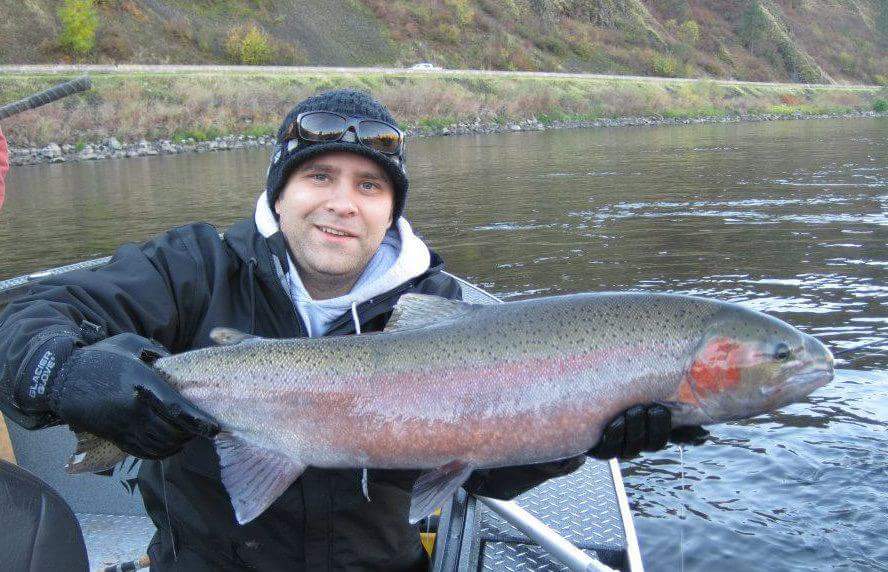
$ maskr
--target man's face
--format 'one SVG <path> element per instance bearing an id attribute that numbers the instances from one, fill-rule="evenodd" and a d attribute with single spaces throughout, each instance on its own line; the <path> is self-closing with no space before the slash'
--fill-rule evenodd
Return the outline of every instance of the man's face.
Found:
<path id="1" fill-rule="evenodd" d="M 348 152 L 332 152 L 315 157 L 300 165 L 291 175 L 274 207 L 280 218 L 280 224 L 302 278 L 311 294 L 309 283 L 335 284 L 348 291 L 376 252 L 391 222 L 394 198 L 394 188 L 383 168 L 368 158 Z"/>

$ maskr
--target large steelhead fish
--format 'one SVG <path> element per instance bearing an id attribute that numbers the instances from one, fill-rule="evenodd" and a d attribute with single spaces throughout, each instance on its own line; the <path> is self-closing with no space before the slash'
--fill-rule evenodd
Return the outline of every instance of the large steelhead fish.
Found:
<path id="1" fill-rule="evenodd" d="M 680 295 L 637 293 L 600 293 L 550 297 L 493 305 L 475 305 L 426 295 L 406 294 L 400 298 L 385 332 L 353 336 L 309 339 L 261 339 L 225 329 L 213 330 L 212 338 L 223 345 L 160 358 L 153 367 L 188 399 L 218 420 L 223 430 L 215 439 L 223 483 L 231 498 L 237 520 L 243 524 L 257 517 L 309 466 L 332 468 L 429 469 L 415 484 L 410 514 L 411 522 L 425 517 L 457 490 L 474 469 L 545 462 L 581 454 L 595 445 L 609 420 L 634 404 L 662 403 L 671 409 L 673 426 L 709 424 L 753 416 L 795 402 L 833 378 L 833 357 L 820 341 L 773 317 L 729 303 Z"/>

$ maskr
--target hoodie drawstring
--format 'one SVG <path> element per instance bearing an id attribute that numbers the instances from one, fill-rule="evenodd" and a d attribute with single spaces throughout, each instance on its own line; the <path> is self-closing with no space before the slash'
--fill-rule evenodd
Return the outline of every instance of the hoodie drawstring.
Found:
<path id="1" fill-rule="evenodd" d="M 258 264 L 257 258 L 251 258 L 248 262 L 248 278 L 250 294 L 250 321 L 249 334 L 254 335 L 255 333 L 255 311 L 256 307 L 255 296 L 255 269 Z"/>
<path id="2" fill-rule="evenodd" d="M 356 302 L 352 302 L 351 307 L 351 312 L 355 328 L 356 335 L 361 335 L 361 329 L 357 311 L 357 306 Z"/>
<path id="3" fill-rule="evenodd" d="M 363 468 L 362 473 L 362 491 L 368 502 L 371 500 L 369 496 L 369 491 L 368 472 L 367 468 Z M 360 335 L 361 331 L 360 322 L 358 317 L 357 306 L 356 302 L 352 302 L 351 307 L 351 312 L 355 328 L 356 335 Z"/>

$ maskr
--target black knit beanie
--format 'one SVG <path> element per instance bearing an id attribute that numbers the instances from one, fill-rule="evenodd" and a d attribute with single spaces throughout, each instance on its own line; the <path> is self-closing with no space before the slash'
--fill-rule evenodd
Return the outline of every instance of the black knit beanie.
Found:
<path id="1" fill-rule="evenodd" d="M 311 111 L 332 111 L 346 116 L 380 120 L 398 125 L 384 105 L 374 99 L 367 93 L 349 89 L 340 89 L 319 94 L 301 101 L 290 111 L 278 131 L 276 147 L 267 174 L 266 190 L 271 211 L 275 214 L 275 204 L 293 171 L 303 162 L 321 154 L 334 151 L 349 151 L 372 159 L 385 169 L 394 186 L 394 205 L 392 219 L 393 226 L 402 214 L 406 202 L 408 183 L 403 143 L 400 157 L 387 156 L 356 141 L 339 141 L 327 143 L 315 143 L 284 139 L 290 127 L 300 113 Z"/>

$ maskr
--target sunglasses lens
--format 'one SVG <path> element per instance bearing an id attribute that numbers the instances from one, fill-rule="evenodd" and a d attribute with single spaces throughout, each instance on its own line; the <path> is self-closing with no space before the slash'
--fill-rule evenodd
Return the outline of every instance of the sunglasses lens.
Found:
<path id="1" fill-rule="evenodd" d="M 358 135 L 362 143 L 383 153 L 390 154 L 397 154 L 401 141 L 401 134 L 391 126 L 381 122 L 365 120 L 360 122 L 358 131 Z"/>
<path id="2" fill-rule="evenodd" d="M 320 112 L 318 113 L 311 113 L 302 117 L 299 124 L 300 134 L 306 140 L 318 142 L 335 141 L 339 139 L 346 129 L 347 122 L 345 118 L 329 113 Z"/>

